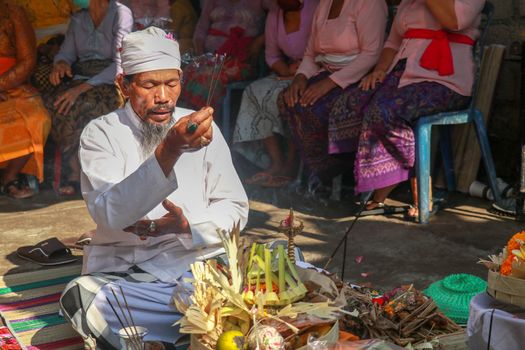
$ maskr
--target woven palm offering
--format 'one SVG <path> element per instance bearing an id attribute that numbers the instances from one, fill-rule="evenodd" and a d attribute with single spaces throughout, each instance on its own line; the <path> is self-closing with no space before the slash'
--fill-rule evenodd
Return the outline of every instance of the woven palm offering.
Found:
<path id="1" fill-rule="evenodd" d="M 488 260 L 480 260 L 479 262 L 483 264 L 489 269 L 487 283 L 488 283 L 487 292 L 493 297 L 503 302 L 516 305 L 521 307 L 525 307 L 525 230 L 512 236 L 499 255 L 490 255 Z"/>
<path id="2" fill-rule="evenodd" d="M 178 289 L 174 295 L 174 304 L 184 316 L 177 322 L 181 333 L 191 334 L 191 350 L 250 350 L 322 349 L 334 347 L 367 349 L 373 344 L 375 349 L 396 350 L 411 346 L 433 350 L 435 344 L 444 344 L 445 340 L 439 337 L 446 336 L 448 342 L 464 341 L 464 330 L 440 311 L 433 300 L 411 286 L 400 287 L 386 293 L 340 281 L 337 276 L 315 268 L 301 268 L 293 262 L 293 238 L 302 231 L 303 225 L 291 212 L 280 224 L 279 231 L 289 238 L 288 250 L 282 244 L 271 250 L 266 244 L 255 243 L 245 246 L 240 239 L 239 225 L 230 232 L 218 231 L 226 253 L 225 261 L 218 259 L 196 262 L 190 266 L 193 275 L 191 292 Z"/>
<path id="3" fill-rule="evenodd" d="M 337 290 L 332 298 L 312 298 L 306 284 L 312 285 L 311 280 L 322 274 L 314 269 L 305 270 L 296 266 L 285 251 L 283 245 L 271 250 L 264 244 L 254 243 L 245 249 L 240 239 L 239 225 L 230 232 L 218 232 L 226 252 L 227 260 L 223 263 L 214 259 L 196 262 L 191 265 L 193 293 L 186 297 L 180 290 L 175 293 L 174 304 L 184 316 L 175 324 L 180 326 L 180 332 L 191 334 L 191 350 L 206 349 L 232 350 L 239 349 L 298 349 L 305 345 L 310 334 L 320 338 L 327 338 L 332 343 L 337 341 L 339 337 L 338 320 L 348 313 L 344 299 L 334 300 L 338 297 Z"/>

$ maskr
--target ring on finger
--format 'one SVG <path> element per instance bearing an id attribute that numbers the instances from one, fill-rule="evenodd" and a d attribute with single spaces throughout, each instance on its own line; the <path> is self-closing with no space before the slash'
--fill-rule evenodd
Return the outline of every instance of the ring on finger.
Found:
<path id="1" fill-rule="evenodd" d="M 186 131 L 187 133 L 191 134 L 195 133 L 199 125 L 199 124 L 196 123 L 190 120 L 189 120 L 187 124 Z"/>
<path id="2" fill-rule="evenodd" d="M 205 147 L 209 145 L 211 142 L 212 141 L 203 136 L 201 136 L 200 139 L 200 145 L 201 147 Z"/>
<path id="3" fill-rule="evenodd" d="M 155 221 L 151 220 L 149 225 L 147 229 L 148 232 L 151 233 L 155 233 L 157 229 L 157 227 Z"/>

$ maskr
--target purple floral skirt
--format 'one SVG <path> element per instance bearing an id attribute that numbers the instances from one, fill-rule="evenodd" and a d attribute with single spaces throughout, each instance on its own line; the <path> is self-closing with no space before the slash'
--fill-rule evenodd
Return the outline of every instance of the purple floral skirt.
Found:
<path id="1" fill-rule="evenodd" d="M 369 101 L 363 109 L 362 104 L 362 99 L 358 101 L 356 110 L 362 109 L 362 122 L 354 170 L 356 185 L 356 192 L 361 193 L 393 185 L 408 179 L 415 162 L 415 140 L 412 125 L 419 117 L 444 112 L 466 108 L 470 101 L 470 97 L 461 95 L 439 83 L 433 82 L 421 82 L 398 88 L 399 82 L 405 68 L 405 61 L 401 61 L 385 79 L 371 94 L 365 93 Z M 336 118 L 332 118 L 330 127 L 336 129 L 340 126 L 343 133 L 347 125 L 338 123 Z M 347 109 L 352 110 L 351 103 L 356 97 L 347 96 Z"/>

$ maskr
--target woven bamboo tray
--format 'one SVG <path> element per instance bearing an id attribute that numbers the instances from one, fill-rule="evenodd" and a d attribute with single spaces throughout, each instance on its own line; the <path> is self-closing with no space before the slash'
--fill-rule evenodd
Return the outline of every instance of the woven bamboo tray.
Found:
<path id="1" fill-rule="evenodd" d="M 439 341 L 439 345 L 437 345 L 436 350 L 468 350 L 467 341 L 467 336 L 465 330 L 449 334 L 441 335 L 435 338 Z"/>
<path id="2" fill-rule="evenodd" d="M 496 271 L 489 270 L 487 283 L 488 281 L 487 291 L 489 295 L 502 302 L 512 304 L 520 307 L 525 308 L 525 280 L 503 275 Z"/>

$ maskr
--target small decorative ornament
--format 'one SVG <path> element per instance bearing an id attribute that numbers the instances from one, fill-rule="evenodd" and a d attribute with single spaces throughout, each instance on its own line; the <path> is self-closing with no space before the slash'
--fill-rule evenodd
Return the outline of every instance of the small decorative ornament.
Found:
<path id="1" fill-rule="evenodd" d="M 281 221 L 279 227 L 279 231 L 287 235 L 288 239 L 288 256 L 291 263 L 295 264 L 296 260 L 295 259 L 295 246 L 294 237 L 302 232 L 304 227 L 302 221 L 295 219 L 293 209 L 290 210 L 288 217 Z"/>

